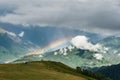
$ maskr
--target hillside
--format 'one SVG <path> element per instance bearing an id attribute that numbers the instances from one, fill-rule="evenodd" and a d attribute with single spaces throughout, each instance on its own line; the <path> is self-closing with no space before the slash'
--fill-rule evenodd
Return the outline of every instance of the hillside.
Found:
<path id="1" fill-rule="evenodd" d="M 115 65 L 103 67 L 99 68 L 97 72 L 99 72 L 104 75 L 111 78 L 113 80 L 120 80 L 120 64 L 116 65 Z"/>
<path id="2" fill-rule="evenodd" d="M 69 67 L 59 62 L 58 62 L 43 61 L 39 62 L 30 62 L 26 63 L 14 64 L 0 64 L 0 80 L 95 80 L 91 78 L 90 78 L 76 72 L 76 70 Z"/>

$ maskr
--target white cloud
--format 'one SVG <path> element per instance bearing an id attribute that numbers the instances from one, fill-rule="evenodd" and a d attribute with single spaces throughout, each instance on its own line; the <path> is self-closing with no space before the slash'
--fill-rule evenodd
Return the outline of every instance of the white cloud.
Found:
<path id="1" fill-rule="evenodd" d="M 87 31 L 101 33 L 108 34 L 119 33 L 120 27 L 119 28 L 120 22 L 120 8 L 119 6 L 120 2 L 117 0 L 29 0 L 19 0 L 21 1 L 15 0 L 10 0 L 12 1 L 6 0 L 0 0 L 0 8 L 13 10 L 12 11 L 12 13 L 9 13 L 5 15 L 0 16 L 0 21 L 2 22 L 6 22 L 14 24 L 32 25 L 49 26 L 60 26 L 69 28 L 80 29 Z"/>
<path id="2" fill-rule="evenodd" d="M 102 45 L 98 44 L 95 45 L 88 41 L 88 38 L 85 36 L 84 36 L 78 35 L 80 36 L 75 36 L 77 37 L 72 38 L 71 43 L 78 48 L 82 49 L 86 49 L 90 50 L 97 51 L 102 48 Z"/>
<path id="3" fill-rule="evenodd" d="M 10 32 L 4 29 L 0 28 L 0 33 L 6 33 L 10 35 L 11 36 L 16 37 L 16 34 L 12 32 Z"/>
<path id="4" fill-rule="evenodd" d="M 117 55 L 120 56 L 120 53 Z"/>
<path id="5" fill-rule="evenodd" d="M 54 55 L 57 55 L 59 53 L 55 52 L 54 51 Z"/>
<path id="6" fill-rule="evenodd" d="M 17 35 L 20 37 L 23 37 L 24 35 L 24 31 L 23 31 Z"/>
<path id="7" fill-rule="evenodd" d="M 114 54 L 118 53 L 118 51 L 116 50 L 114 50 L 113 53 Z"/>
<path id="8" fill-rule="evenodd" d="M 10 38 L 16 42 L 18 43 L 22 40 L 18 37 L 17 36 L 14 32 L 12 32 L 8 31 L 4 29 L 0 28 L 0 33 L 7 33 L 9 37 Z"/>
<path id="9" fill-rule="evenodd" d="M 39 56 L 40 58 L 44 56 L 40 54 Z"/>
<path id="10" fill-rule="evenodd" d="M 96 59 L 101 60 L 103 59 L 103 55 L 98 53 L 93 55 Z"/>
<path id="11" fill-rule="evenodd" d="M 16 34 L 12 32 L 6 32 L 10 35 L 16 37 Z"/>

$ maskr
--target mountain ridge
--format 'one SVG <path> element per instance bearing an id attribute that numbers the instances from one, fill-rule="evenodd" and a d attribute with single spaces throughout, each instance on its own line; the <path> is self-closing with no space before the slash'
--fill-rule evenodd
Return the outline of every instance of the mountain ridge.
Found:
<path id="1" fill-rule="evenodd" d="M 96 72 L 98 72 L 106 76 L 111 78 L 113 80 L 120 80 L 120 75 L 119 77 L 120 73 L 120 64 L 116 64 L 116 65 L 107 66 L 103 66 L 103 67 L 97 69 Z"/>

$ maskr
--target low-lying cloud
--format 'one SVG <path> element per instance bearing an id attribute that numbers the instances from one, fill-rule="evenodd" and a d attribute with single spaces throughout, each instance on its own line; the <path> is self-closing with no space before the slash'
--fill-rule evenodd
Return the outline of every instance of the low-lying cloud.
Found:
<path id="1" fill-rule="evenodd" d="M 103 46 L 99 44 L 95 44 L 95 45 L 88 41 L 88 38 L 85 36 L 77 35 L 79 36 L 77 36 L 73 38 L 72 37 L 71 43 L 76 47 L 82 49 L 90 50 L 97 51 L 101 49 L 102 47 Z"/>

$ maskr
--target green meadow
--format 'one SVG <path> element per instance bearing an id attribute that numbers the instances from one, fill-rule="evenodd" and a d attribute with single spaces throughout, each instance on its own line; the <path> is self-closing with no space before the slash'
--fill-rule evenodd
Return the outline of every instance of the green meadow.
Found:
<path id="1" fill-rule="evenodd" d="M 20 63 L 12 64 L 0 64 L 0 80 L 95 80 L 95 79 L 85 76 L 77 72 L 76 70 L 69 67 L 59 62 L 43 61 L 37 61 L 35 62 Z"/>

